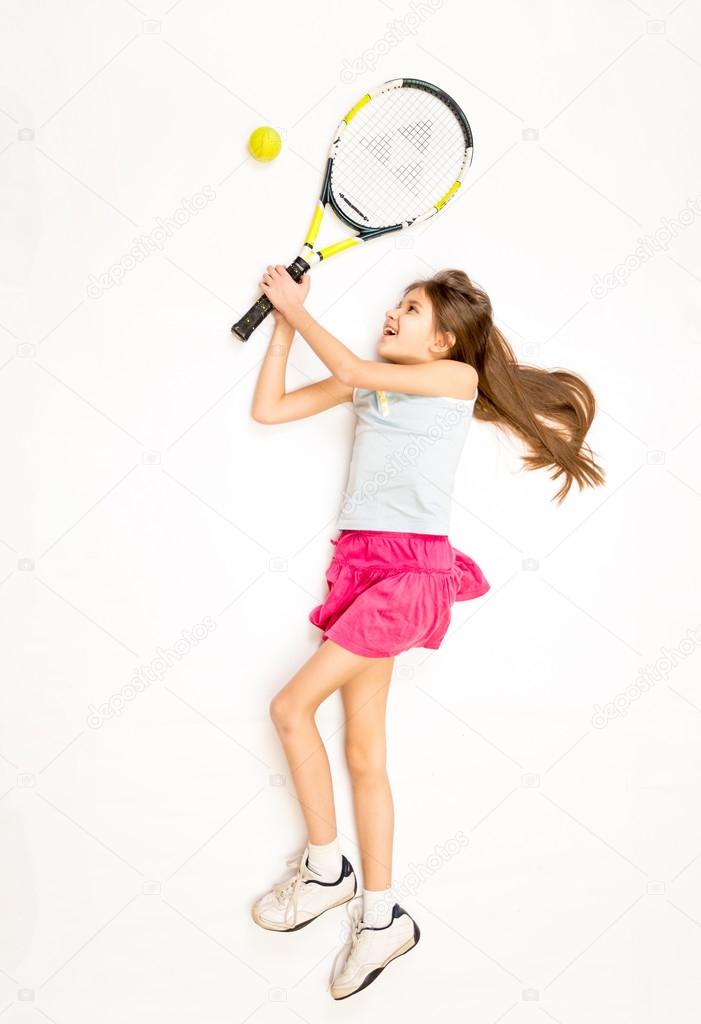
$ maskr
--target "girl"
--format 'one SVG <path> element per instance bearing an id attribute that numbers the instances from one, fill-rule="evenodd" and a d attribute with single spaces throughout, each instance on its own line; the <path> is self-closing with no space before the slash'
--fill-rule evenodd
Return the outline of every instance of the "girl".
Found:
<path id="1" fill-rule="evenodd" d="M 374 981 L 390 961 L 412 949 L 421 934 L 415 921 L 391 896 L 391 875 L 394 813 L 386 766 L 385 711 L 395 655 L 415 647 L 439 648 L 448 628 L 453 602 L 481 597 L 490 587 L 478 565 L 448 541 L 453 479 L 472 415 L 514 431 L 531 451 L 523 458 L 528 469 L 551 468 L 553 478 L 565 477 L 555 498 L 560 504 L 575 480 L 580 487 L 601 485 L 605 479 L 584 439 L 595 413 L 595 398 L 586 383 L 573 373 L 519 365 L 506 339 L 494 325 L 490 300 L 461 270 L 446 270 L 407 286 L 399 305 L 388 311 L 377 349 L 382 361 L 362 360 L 311 317 L 304 307 L 310 279 L 294 282 L 282 265 L 268 266 L 260 286 L 274 305 L 276 324 L 256 387 L 252 416 L 261 423 L 280 423 L 312 415 L 345 401 L 352 402 L 358 418 L 345 500 L 336 524 L 341 529 L 327 573 L 327 598 L 309 613 L 310 621 L 323 631 L 319 649 L 272 699 L 270 713 L 285 751 L 305 819 L 309 843 L 288 864 L 296 872 L 256 901 L 251 914 L 261 927 L 285 932 L 302 928 L 333 907 L 349 903 L 351 942 L 341 950 L 332 971 L 330 995 L 345 999 Z M 340 849 L 328 757 L 315 723 L 315 711 L 330 694 L 340 688 L 346 717 L 346 748 L 362 864 L 364 891 L 356 900 L 357 880 L 352 866 Z M 295 331 L 299 332 L 332 373 L 327 379 L 285 394 L 285 368 Z"/>

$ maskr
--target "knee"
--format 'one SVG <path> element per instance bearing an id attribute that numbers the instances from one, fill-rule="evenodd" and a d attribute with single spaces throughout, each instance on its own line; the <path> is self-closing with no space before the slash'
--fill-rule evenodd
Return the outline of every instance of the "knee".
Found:
<path id="1" fill-rule="evenodd" d="M 384 746 L 372 749 L 365 743 L 354 741 L 346 742 L 345 754 L 349 772 L 354 779 L 362 778 L 369 779 L 384 777 L 386 771 L 386 754 Z"/>
<path id="2" fill-rule="evenodd" d="M 304 710 L 294 701 L 281 693 L 277 693 L 272 699 L 270 703 L 269 710 L 270 717 L 278 731 L 287 732 L 292 732 L 305 716 Z"/>

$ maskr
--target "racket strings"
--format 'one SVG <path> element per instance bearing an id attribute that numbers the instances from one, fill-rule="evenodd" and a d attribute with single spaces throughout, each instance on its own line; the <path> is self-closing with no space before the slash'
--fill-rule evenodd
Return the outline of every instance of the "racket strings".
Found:
<path id="1" fill-rule="evenodd" d="M 354 220 L 373 227 L 385 227 L 415 219 L 442 198 L 460 174 L 465 162 L 467 148 L 464 131 L 455 113 L 439 97 L 416 88 L 403 87 L 378 96 L 363 107 L 347 125 L 340 138 L 333 164 L 331 186 L 339 206 Z"/>

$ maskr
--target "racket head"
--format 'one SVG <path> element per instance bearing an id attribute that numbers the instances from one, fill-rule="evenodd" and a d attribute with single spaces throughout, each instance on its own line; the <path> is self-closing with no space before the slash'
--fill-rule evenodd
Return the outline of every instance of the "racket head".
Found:
<path id="1" fill-rule="evenodd" d="M 365 238 L 404 228 L 436 214 L 457 191 L 472 160 L 473 138 L 468 120 L 456 101 L 439 87 L 419 79 L 393 79 L 362 98 L 346 115 L 339 126 L 329 154 L 329 168 L 324 199 L 341 219 Z"/>

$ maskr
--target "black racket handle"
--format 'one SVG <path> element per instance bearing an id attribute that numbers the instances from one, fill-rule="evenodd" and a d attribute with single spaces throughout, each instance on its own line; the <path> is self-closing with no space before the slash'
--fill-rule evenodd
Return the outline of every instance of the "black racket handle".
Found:
<path id="1" fill-rule="evenodd" d="M 266 295 L 261 295 L 245 315 L 235 324 L 231 327 L 231 331 L 243 341 L 247 341 L 251 334 L 263 321 L 273 309 L 273 305 Z M 310 269 L 310 265 L 301 257 L 297 257 L 294 262 L 286 268 L 293 280 L 298 281 Z"/>

